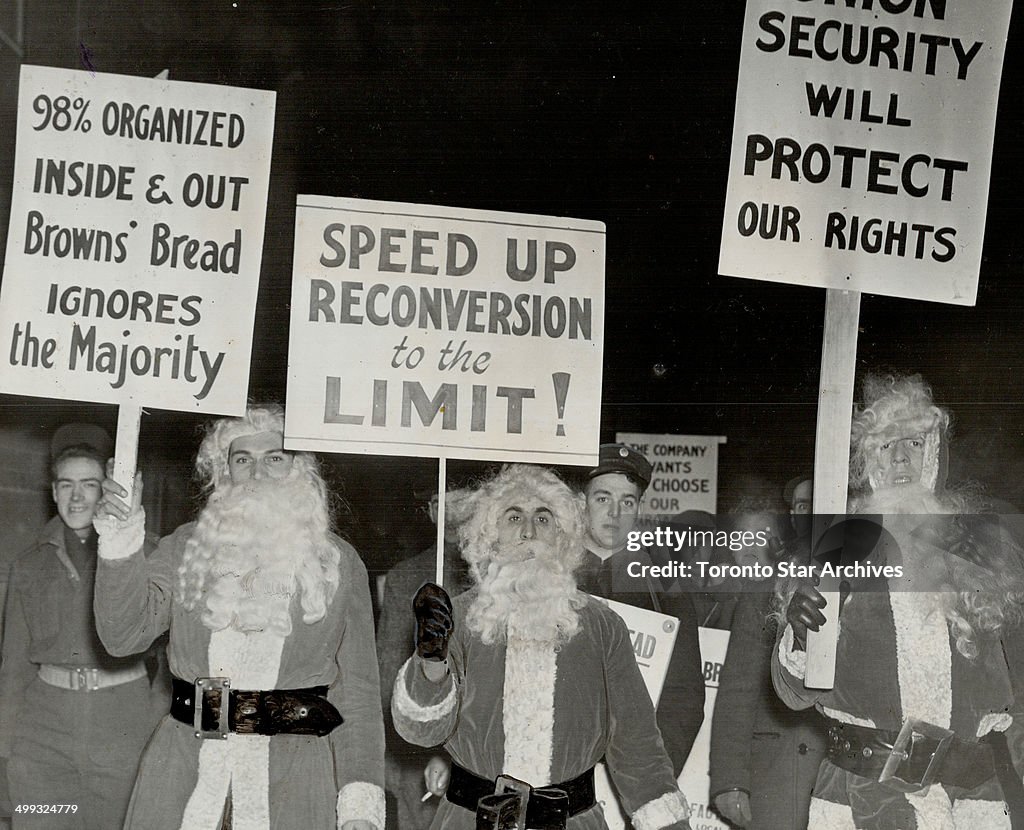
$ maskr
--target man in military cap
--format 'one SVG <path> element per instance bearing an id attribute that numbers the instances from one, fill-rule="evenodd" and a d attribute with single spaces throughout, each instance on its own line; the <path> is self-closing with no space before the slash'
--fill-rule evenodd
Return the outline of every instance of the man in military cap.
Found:
<path id="1" fill-rule="evenodd" d="M 105 830 L 122 824 L 143 747 L 159 719 L 162 701 L 169 700 L 169 689 L 152 688 L 144 656 L 112 657 L 100 642 L 94 622 L 93 601 L 98 539 L 92 524 L 112 443 L 106 431 L 93 424 L 69 424 L 58 429 L 51 441 L 51 490 L 58 514 L 44 526 L 36 543 L 12 564 L 4 621 L 2 663 L 0 667 L 0 757 L 7 761 L 14 827 L 69 827 Z M 44 814 L 19 812 L 19 805 L 37 809 L 37 805 L 65 805 L 64 812 Z"/>
<path id="2" fill-rule="evenodd" d="M 628 536 L 636 526 L 643 496 L 651 481 L 652 465 L 643 454 L 624 444 L 606 444 L 599 447 L 599 465 L 588 472 L 584 488 L 587 521 L 583 562 L 578 572 L 579 589 L 596 596 L 663 613 L 679 618 L 680 624 L 657 711 L 657 719 L 676 777 L 680 773 L 703 721 L 704 688 L 694 607 L 689 595 L 681 592 L 664 593 L 658 581 L 650 577 L 634 578 L 629 576 L 627 569 L 631 561 L 650 566 L 651 560 L 647 550 L 627 551 Z"/>

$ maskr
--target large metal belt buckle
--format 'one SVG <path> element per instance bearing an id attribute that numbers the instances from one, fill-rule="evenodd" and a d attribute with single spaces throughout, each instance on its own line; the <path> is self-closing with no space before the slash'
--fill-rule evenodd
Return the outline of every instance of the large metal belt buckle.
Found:
<path id="1" fill-rule="evenodd" d="M 79 691 L 94 691 L 99 689 L 98 670 L 84 667 L 76 667 L 70 671 L 70 685 L 72 690 Z"/>
<path id="2" fill-rule="evenodd" d="M 519 796 L 517 800 L 518 806 L 514 827 L 518 830 L 526 830 L 527 813 L 532 787 L 527 783 L 509 775 L 502 774 L 496 778 L 495 795 L 514 793 Z"/>
<path id="3" fill-rule="evenodd" d="M 926 792 L 929 786 L 934 782 L 940 767 L 948 751 L 955 734 L 952 731 L 919 719 L 906 719 L 893 745 L 889 756 L 878 778 L 880 783 L 884 783 L 892 789 L 902 792 Z M 909 760 L 913 754 L 915 741 L 922 737 L 938 741 L 936 748 L 929 757 L 927 766 L 919 781 L 907 780 L 898 774 L 900 765 Z"/>
<path id="4" fill-rule="evenodd" d="M 229 717 L 230 679 L 226 677 L 200 677 L 195 680 L 194 689 L 193 725 L 195 730 L 194 734 L 197 739 L 211 739 L 226 740 L 229 733 Z M 218 718 L 217 723 L 218 728 L 214 730 L 203 730 L 202 718 L 206 696 L 212 692 L 217 692 L 219 696 Z"/>

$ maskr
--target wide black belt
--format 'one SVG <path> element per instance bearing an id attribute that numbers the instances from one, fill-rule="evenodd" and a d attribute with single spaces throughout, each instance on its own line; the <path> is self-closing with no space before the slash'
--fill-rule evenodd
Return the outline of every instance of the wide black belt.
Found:
<path id="1" fill-rule="evenodd" d="M 230 679 L 221 677 L 198 678 L 192 683 L 173 677 L 172 682 L 172 696 L 170 713 L 176 720 L 194 726 L 196 738 L 226 739 L 229 733 L 264 735 L 291 734 L 325 736 L 344 721 L 342 716 L 327 699 L 328 686 L 286 690 L 248 691 L 231 688 Z"/>
<path id="2" fill-rule="evenodd" d="M 527 797 L 526 827 L 542 830 L 565 827 L 566 820 L 592 807 L 596 802 L 593 767 L 569 781 L 538 788 L 532 788 L 507 776 L 501 776 L 496 780 L 484 779 L 453 762 L 446 797 L 453 804 L 478 813 L 478 828 L 485 813 L 495 816 L 501 813 L 504 801 L 520 795 Z M 494 826 L 488 821 L 481 826 Z"/>
<path id="3" fill-rule="evenodd" d="M 914 792 L 935 783 L 971 790 L 996 775 L 992 749 L 987 743 L 960 739 L 953 732 L 926 722 L 911 719 L 897 732 L 847 724 L 830 719 L 828 727 L 828 758 L 836 766 L 865 778 L 875 778 L 901 792 Z"/>

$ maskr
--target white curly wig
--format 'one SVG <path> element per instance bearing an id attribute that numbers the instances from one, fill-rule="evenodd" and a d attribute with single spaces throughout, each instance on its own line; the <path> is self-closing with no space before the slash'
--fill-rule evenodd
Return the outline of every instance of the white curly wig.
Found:
<path id="1" fill-rule="evenodd" d="M 495 476 L 481 485 L 466 501 L 463 507 L 469 518 L 460 525 L 460 537 L 463 556 L 469 563 L 478 582 L 487 563 L 493 557 L 498 541 L 498 524 L 501 516 L 517 493 L 532 494 L 544 501 L 554 515 L 558 533 L 559 560 L 567 572 L 573 572 L 583 560 L 585 523 L 582 501 L 554 471 L 543 467 L 523 464 L 507 465 Z"/>
<path id="2" fill-rule="evenodd" d="M 886 441 L 919 433 L 924 436 L 924 454 L 921 484 L 933 493 L 945 485 L 945 455 L 947 451 L 951 418 L 948 412 L 933 403 L 931 390 L 919 375 L 901 376 L 870 374 L 863 381 L 863 406 L 855 412 L 851 430 L 850 485 L 854 492 L 876 489 L 877 451 Z"/>
<path id="3" fill-rule="evenodd" d="M 552 645 L 557 649 L 579 631 L 579 610 L 587 601 L 577 589 L 574 573 L 582 561 L 584 532 L 583 501 L 553 471 L 540 467 L 517 464 L 507 466 L 493 478 L 485 482 L 469 498 L 469 518 L 460 527 L 463 554 L 478 585 L 478 593 L 468 612 L 467 626 L 490 645 L 508 636 Z M 509 506 L 528 503 L 530 499 L 537 499 L 551 511 L 556 529 L 553 540 L 542 544 L 543 553 L 530 560 L 509 564 L 503 560 L 499 548 L 499 521 Z"/>

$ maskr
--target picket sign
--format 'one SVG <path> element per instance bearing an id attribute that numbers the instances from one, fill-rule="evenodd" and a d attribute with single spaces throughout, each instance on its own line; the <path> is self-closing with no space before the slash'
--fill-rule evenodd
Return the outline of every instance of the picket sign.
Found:
<path id="1" fill-rule="evenodd" d="M 846 512 L 849 446 L 860 297 L 861 292 L 969 306 L 976 302 L 981 267 L 997 104 L 1012 1 L 926 0 L 914 3 L 818 4 L 748 0 L 744 21 L 732 145 L 718 272 L 723 275 L 827 289 L 814 469 L 814 513 L 840 515 Z M 837 584 L 819 585 L 827 600 L 825 628 L 808 636 L 808 688 L 832 688 L 838 628 Z M 885 59 L 875 52 L 871 59 L 839 46 L 840 33 L 859 32 L 876 44 L 887 38 L 895 50 Z"/>
<path id="2" fill-rule="evenodd" d="M 276 96 L 273 92 L 168 80 L 166 72 L 153 79 L 25 64 L 20 68 L 11 213 L 0 293 L 1 393 L 118 405 L 114 478 L 132 494 L 143 406 L 197 413 L 239 415 L 245 412 L 254 317 L 262 255 Z"/>

